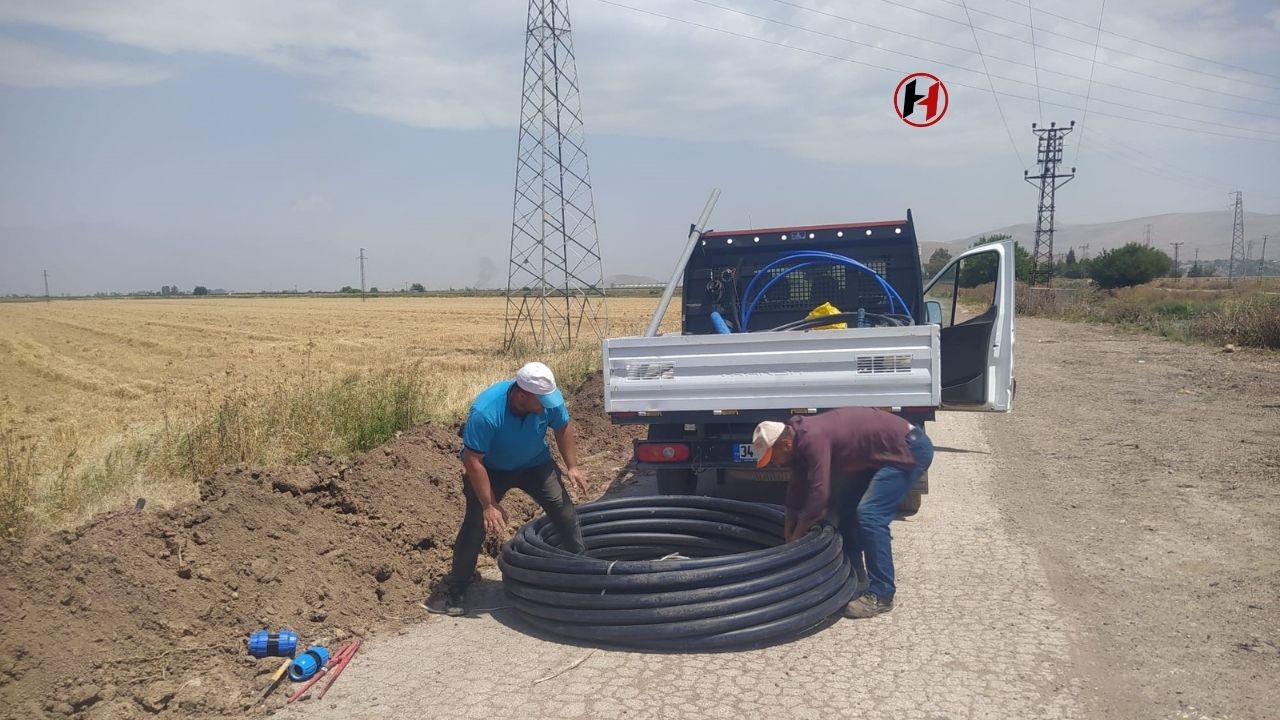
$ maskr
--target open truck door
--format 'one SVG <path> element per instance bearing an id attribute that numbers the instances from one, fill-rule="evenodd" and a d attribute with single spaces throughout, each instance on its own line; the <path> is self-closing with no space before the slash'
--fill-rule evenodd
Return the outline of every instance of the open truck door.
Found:
<path id="1" fill-rule="evenodd" d="M 940 326 L 940 367 L 941 409 L 1005 412 L 1011 410 L 1016 387 L 1013 355 L 1015 331 L 1015 248 L 1012 240 L 978 246 L 957 256 L 929 282 L 924 291 L 926 321 Z"/>

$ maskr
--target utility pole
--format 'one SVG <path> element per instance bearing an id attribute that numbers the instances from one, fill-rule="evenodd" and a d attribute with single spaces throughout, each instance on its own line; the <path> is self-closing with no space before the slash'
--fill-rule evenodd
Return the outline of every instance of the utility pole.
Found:
<path id="1" fill-rule="evenodd" d="M 1242 276 L 1247 279 L 1248 275 L 1248 270 L 1252 255 L 1253 241 L 1249 240 L 1246 244 L 1246 251 L 1244 257 L 1244 261 L 1242 264 L 1243 269 Z"/>
<path id="2" fill-rule="evenodd" d="M 1082 260 L 1088 258 L 1088 252 L 1090 245 L 1086 243 L 1081 245 L 1082 253 Z"/>
<path id="3" fill-rule="evenodd" d="M 1152 247 L 1152 224 L 1149 223 L 1145 225 L 1144 236 L 1144 243 L 1146 247 Z"/>
<path id="4" fill-rule="evenodd" d="M 361 291 L 362 303 L 366 300 L 365 264 L 366 257 L 364 248 L 360 248 L 360 253 L 359 257 L 360 265 L 360 271 Z"/>
<path id="5" fill-rule="evenodd" d="M 1231 250 L 1228 269 L 1228 285 L 1234 279 L 1237 257 L 1243 259 L 1244 253 L 1244 220 L 1242 204 L 1242 191 L 1235 191 L 1235 195 L 1233 228 Z"/>
<path id="6" fill-rule="evenodd" d="M 510 350 L 522 339 L 541 349 L 572 346 L 575 340 L 593 342 L 607 332 L 603 271 L 589 173 L 585 131 L 567 0 L 529 0 L 517 156 L 503 345 Z"/>
<path id="7" fill-rule="evenodd" d="M 1259 270 L 1258 274 L 1261 276 L 1266 274 L 1265 267 L 1265 252 L 1268 236 L 1264 235 L 1262 243 L 1259 261 Z"/>
<path id="8" fill-rule="evenodd" d="M 1024 179 L 1034 185 L 1039 183 L 1039 197 L 1034 250 L 1032 256 L 1033 265 L 1031 285 L 1046 285 L 1050 283 L 1053 275 L 1053 243 L 1056 190 L 1075 177 L 1075 167 L 1071 168 L 1071 174 L 1058 174 L 1058 165 L 1063 159 L 1063 139 L 1074 128 L 1074 121 L 1066 128 L 1057 128 L 1055 123 L 1051 123 L 1049 128 L 1037 128 L 1035 123 L 1032 124 L 1033 133 L 1038 136 L 1037 163 L 1041 169 L 1037 176 L 1031 176 L 1024 169 Z"/>
<path id="9" fill-rule="evenodd" d="M 1179 252 L 1180 246 L 1185 242 L 1174 242 L 1169 244 L 1175 249 L 1173 272 L 1174 270 L 1174 277 L 1181 277 L 1179 262 Z"/>
<path id="10" fill-rule="evenodd" d="M 45 294 L 46 303 L 51 301 L 48 283 L 48 272 L 46 268 L 43 272 Z"/>

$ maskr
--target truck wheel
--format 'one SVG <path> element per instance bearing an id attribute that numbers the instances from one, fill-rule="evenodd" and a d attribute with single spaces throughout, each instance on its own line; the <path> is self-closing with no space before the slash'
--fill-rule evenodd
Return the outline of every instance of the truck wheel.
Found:
<path id="1" fill-rule="evenodd" d="M 676 469 L 672 470 L 655 470 L 657 488 L 660 495 L 695 495 L 697 480 L 696 474 L 691 470 Z"/>

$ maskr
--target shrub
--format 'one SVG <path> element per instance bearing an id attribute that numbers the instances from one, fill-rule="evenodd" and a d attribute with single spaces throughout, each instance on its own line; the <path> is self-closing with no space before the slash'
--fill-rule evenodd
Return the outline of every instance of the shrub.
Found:
<path id="1" fill-rule="evenodd" d="M 1172 259 L 1161 251 L 1136 243 L 1130 243 L 1120 248 L 1106 251 L 1089 262 L 1090 277 L 1102 288 L 1108 289 L 1132 286 L 1146 283 L 1157 277 L 1167 276 L 1172 271 Z"/>

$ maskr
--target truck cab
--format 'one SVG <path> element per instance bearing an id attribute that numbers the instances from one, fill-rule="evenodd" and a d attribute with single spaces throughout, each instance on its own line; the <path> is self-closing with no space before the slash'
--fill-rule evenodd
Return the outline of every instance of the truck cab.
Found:
<path id="1" fill-rule="evenodd" d="M 788 470 L 756 469 L 750 443 L 753 427 L 762 420 L 779 420 L 845 406 L 881 406 L 923 427 L 940 410 L 1010 411 L 1013 403 L 1013 243 L 991 243 L 961 253 L 928 282 L 924 280 L 912 212 L 908 210 L 904 219 L 697 233 L 683 270 L 681 334 L 604 340 L 605 409 L 614 423 L 648 424 L 647 438 L 634 444 L 636 469 L 655 471 L 660 493 L 691 494 L 743 482 L 786 483 Z M 904 504 L 903 513 L 913 513 L 928 488 L 927 476 Z"/>

